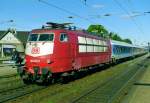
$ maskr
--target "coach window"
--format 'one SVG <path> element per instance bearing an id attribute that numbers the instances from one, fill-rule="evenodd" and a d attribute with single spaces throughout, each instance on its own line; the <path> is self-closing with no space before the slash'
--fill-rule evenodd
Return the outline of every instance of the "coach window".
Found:
<path id="1" fill-rule="evenodd" d="M 61 33 L 60 36 L 60 41 L 63 42 L 67 42 L 68 40 L 68 35 L 64 33 Z"/>

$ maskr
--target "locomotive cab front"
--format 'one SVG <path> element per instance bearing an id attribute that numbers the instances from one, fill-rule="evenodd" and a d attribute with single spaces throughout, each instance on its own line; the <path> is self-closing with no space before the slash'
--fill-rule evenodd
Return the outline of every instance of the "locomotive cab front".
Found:
<path id="1" fill-rule="evenodd" d="M 33 30 L 30 34 L 26 45 L 25 54 L 25 60 L 26 62 L 24 68 L 19 68 L 18 71 L 21 76 L 22 79 L 26 81 L 32 81 L 39 82 L 52 81 L 61 75 L 61 73 L 65 72 L 66 71 L 70 71 L 72 68 L 73 61 L 74 45 L 71 43 L 74 42 L 73 36 L 70 36 L 70 38 L 69 38 L 70 32 L 68 32 L 65 30 L 51 30 L 39 29 L 37 30 Z"/>
<path id="2" fill-rule="evenodd" d="M 50 66 L 53 61 L 52 58 L 54 46 L 54 33 L 35 33 L 33 32 L 29 35 L 28 40 L 26 46 L 25 55 L 25 59 L 26 63 L 25 64 L 24 70 L 22 70 L 20 71 L 24 71 L 22 77 L 24 79 L 30 78 L 31 79 L 32 77 L 32 81 L 35 80 L 40 80 L 43 78 L 41 77 L 47 76 L 51 76 Z"/>

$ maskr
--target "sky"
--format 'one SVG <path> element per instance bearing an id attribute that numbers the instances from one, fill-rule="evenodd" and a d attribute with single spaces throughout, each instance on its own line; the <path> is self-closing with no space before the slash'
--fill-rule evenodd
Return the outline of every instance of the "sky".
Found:
<path id="1" fill-rule="evenodd" d="M 145 12 L 149 12 L 150 10 L 150 0 L 0 0 L 0 30 L 6 30 L 9 28 L 15 28 L 16 30 L 23 31 L 31 31 L 32 29 L 39 28 L 43 25 L 45 25 L 47 21 L 60 23 L 69 22 L 74 23 L 74 25 L 80 28 L 87 29 L 89 25 L 94 24 L 100 24 L 104 26 L 109 32 L 113 32 L 118 33 L 123 39 L 127 38 L 131 39 L 134 44 L 142 45 L 147 44 L 150 40 L 150 34 L 149 36 L 150 31 L 149 26 L 150 28 L 150 13 L 143 13 Z M 13 20 L 13 22 L 9 21 Z"/>

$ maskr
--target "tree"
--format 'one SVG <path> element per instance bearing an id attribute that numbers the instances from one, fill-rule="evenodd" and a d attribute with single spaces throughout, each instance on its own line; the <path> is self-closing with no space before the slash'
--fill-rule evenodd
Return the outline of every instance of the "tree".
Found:
<path id="1" fill-rule="evenodd" d="M 99 36 L 103 37 L 107 37 L 108 36 L 108 32 L 106 28 L 105 30 L 105 27 L 101 25 L 90 25 L 87 30 L 87 31 L 98 35 Z"/>
<path id="2" fill-rule="evenodd" d="M 132 41 L 131 40 L 127 38 L 127 39 L 122 40 L 127 43 L 132 44 Z"/>
<path id="3" fill-rule="evenodd" d="M 109 31 L 102 25 L 90 25 L 87 30 L 89 32 L 92 34 L 94 34 L 101 37 L 108 37 L 113 40 L 125 42 L 131 44 L 132 44 L 132 41 L 131 40 L 127 38 L 128 39 L 122 39 L 118 34 L 114 32 L 110 32 L 109 34 Z"/>
<path id="4" fill-rule="evenodd" d="M 122 39 L 119 35 L 115 34 L 112 38 L 114 39 L 112 40 L 122 41 Z"/>
<path id="5" fill-rule="evenodd" d="M 109 36 L 112 40 L 122 41 L 122 39 L 117 33 L 111 32 L 110 31 Z"/>
<path id="6" fill-rule="evenodd" d="M 110 31 L 109 36 L 112 40 L 115 40 L 125 42 L 131 44 L 132 44 L 132 41 L 131 40 L 127 38 L 128 39 L 122 39 L 117 33 L 111 32 Z"/>

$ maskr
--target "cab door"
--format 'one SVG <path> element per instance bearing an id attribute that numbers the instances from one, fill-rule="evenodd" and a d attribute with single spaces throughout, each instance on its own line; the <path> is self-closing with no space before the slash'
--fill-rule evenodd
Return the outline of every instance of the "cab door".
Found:
<path id="1" fill-rule="evenodd" d="M 55 54 L 57 61 L 57 65 L 58 63 L 59 68 L 61 68 L 61 71 L 69 71 L 67 70 L 71 69 L 71 50 L 69 49 L 71 49 L 70 45 L 71 47 L 69 36 L 67 33 L 59 33 L 58 40 L 57 38 L 58 41 L 56 46 L 55 44 L 56 48 L 56 54 L 55 52 L 56 56 Z"/>
<path id="2" fill-rule="evenodd" d="M 58 46 L 60 47 L 60 52 L 59 50 L 60 54 L 59 56 L 61 56 L 59 57 L 63 59 L 70 58 L 71 54 L 70 56 L 71 52 L 70 54 L 70 44 L 69 35 L 66 33 L 60 33 L 59 39 L 59 43 L 60 42 Z"/>

